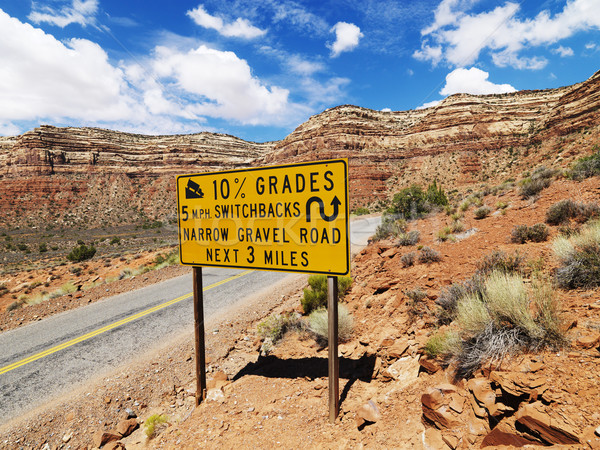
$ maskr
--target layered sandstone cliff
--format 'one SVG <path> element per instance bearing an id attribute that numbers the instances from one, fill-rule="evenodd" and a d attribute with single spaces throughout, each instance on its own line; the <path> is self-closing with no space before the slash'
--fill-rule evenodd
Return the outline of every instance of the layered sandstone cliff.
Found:
<path id="1" fill-rule="evenodd" d="M 435 107 L 411 111 L 383 112 L 347 105 L 332 108 L 312 117 L 281 141 L 264 143 L 247 142 L 232 136 L 210 133 L 170 136 L 148 136 L 91 128 L 62 128 L 42 126 L 17 137 L 0 138 L 0 227 L 12 226 L 26 217 L 29 223 L 90 226 L 158 218 L 172 218 L 175 212 L 174 175 L 179 174 L 342 157 L 350 158 L 351 207 L 362 206 L 385 200 L 402 187 L 414 182 L 425 183 L 437 179 L 447 190 L 475 182 L 498 182 L 539 165 L 563 166 L 579 155 L 589 153 L 598 140 L 600 125 L 600 76 L 600 71 L 583 83 L 557 89 L 482 96 L 461 94 L 450 96 Z"/>

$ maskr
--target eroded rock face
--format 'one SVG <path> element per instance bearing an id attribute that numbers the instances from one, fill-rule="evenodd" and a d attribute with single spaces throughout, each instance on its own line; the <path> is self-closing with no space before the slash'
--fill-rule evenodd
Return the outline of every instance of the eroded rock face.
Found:
<path id="1" fill-rule="evenodd" d="M 594 139 L 589 139 L 556 157 L 561 138 L 585 130 L 600 134 L 600 71 L 586 81 L 569 87 L 542 91 L 525 91 L 509 94 L 478 96 L 462 94 L 450 96 L 435 107 L 412 111 L 384 112 L 346 105 L 330 109 L 312 117 L 279 142 L 253 143 L 232 136 L 210 133 L 168 136 L 148 136 L 91 128 L 61 128 L 45 125 L 16 137 L 0 137 L 0 207 L 4 213 L 0 219 L 0 227 L 13 226 L 25 218 L 34 225 L 54 223 L 60 226 L 79 225 L 85 220 L 86 226 L 137 221 L 140 213 L 151 219 L 166 220 L 175 216 L 174 179 L 177 174 L 222 170 L 269 164 L 280 164 L 331 158 L 349 158 L 351 208 L 368 205 L 391 197 L 396 190 L 415 182 L 424 183 L 437 179 L 447 190 L 476 181 L 501 180 L 539 164 L 545 157 L 552 165 L 568 164 L 568 158 L 590 153 Z"/>

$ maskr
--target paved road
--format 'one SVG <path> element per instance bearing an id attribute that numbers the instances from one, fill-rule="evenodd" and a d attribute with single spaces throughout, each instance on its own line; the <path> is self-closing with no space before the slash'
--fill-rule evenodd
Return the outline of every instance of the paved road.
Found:
<path id="1" fill-rule="evenodd" d="M 193 312 L 191 296 L 192 275 L 185 275 L 134 291 L 105 299 L 94 304 L 70 311 L 0 334 L 0 425 L 66 391 L 92 377 L 116 367 L 142 354 L 141 348 L 151 352 L 153 342 L 166 341 L 184 331 L 193 329 Z M 219 312 L 245 300 L 239 293 L 253 293 L 286 277 L 288 273 L 209 268 L 203 268 L 205 320 L 209 320 Z M 359 250 L 373 233 L 380 218 L 356 219 L 351 225 L 351 240 L 353 252 Z"/>

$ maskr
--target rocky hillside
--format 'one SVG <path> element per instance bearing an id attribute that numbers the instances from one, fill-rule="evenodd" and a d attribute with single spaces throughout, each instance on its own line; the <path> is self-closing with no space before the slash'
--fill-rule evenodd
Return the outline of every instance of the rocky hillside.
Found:
<path id="1" fill-rule="evenodd" d="M 261 144 L 249 142 L 231 136 L 208 133 L 174 136 L 147 136 L 90 128 L 61 128 L 43 126 L 16 137 L 0 138 L 0 206 L 5 213 L 0 219 L 0 227 L 9 228 L 27 221 L 30 226 L 97 226 L 133 223 L 148 219 L 172 220 L 175 212 L 174 175 L 258 165 L 342 157 L 350 158 L 350 183 L 352 207 L 376 205 L 378 201 L 386 201 L 394 192 L 410 183 L 425 183 L 437 179 L 448 190 L 476 182 L 501 181 L 541 163 L 551 166 L 564 166 L 575 157 L 590 152 L 598 137 L 600 121 L 600 76 L 600 71 L 585 82 L 557 89 L 484 96 L 452 95 L 435 107 L 413 111 L 383 112 L 348 105 L 336 107 L 312 117 L 282 141 Z"/>

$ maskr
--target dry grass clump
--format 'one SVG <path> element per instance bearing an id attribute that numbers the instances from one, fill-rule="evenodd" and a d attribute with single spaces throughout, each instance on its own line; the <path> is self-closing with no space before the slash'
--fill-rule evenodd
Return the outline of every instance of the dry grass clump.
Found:
<path id="1" fill-rule="evenodd" d="M 600 220 L 590 224 L 580 232 L 569 237 L 565 236 L 560 236 L 554 239 L 552 244 L 555 255 L 560 261 L 561 265 L 556 272 L 556 279 L 559 286 L 566 289 L 575 289 L 579 288 L 588 289 L 594 288 L 600 286 Z"/>
<path id="2" fill-rule="evenodd" d="M 474 215 L 475 219 L 480 220 L 487 217 L 491 212 L 491 208 L 488 206 L 482 206 L 474 211 Z"/>
<path id="3" fill-rule="evenodd" d="M 425 245 L 420 251 L 419 256 L 419 262 L 424 263 L 429 263 L 441 261 L 441 254 L 437 251 Z"/>
<path id="4" fill-rule="evenodd" d="M 298 327 L 300 323 L 300 318 L 298 314 L 294 313 L 286 313 L 282 314 L 274 314 L 261 321 L 257 326 L 257 332 L 260 337 L 264 339 L 269 339 L 274 344 L 282 338 L 288 330 Z"/>
<path id="5" fill-rule="evenodd" d="M 509 255 L 502 251 L 497 250 L 486 256 L 476 264 L 479 273 L 488 274 L 494 271 L 501 271 L 507 273 L 514 273 L 519 272 L 525 259 L 516 252 L 512 255 Z"/>
<path id="6" fill-rule="evenodd" d="M 407 228 L 407 223 L 405 219 L 399 218 L 400 216 L 392 214 L 384 214 L 382 218 L 382 222 L 377 228 L 375 234 L 372 238 L 376 241 L 398 236 L 406 232 Z"/>
<path id="7" fill-rule="evenodd" d="M 420 237 L 420 233 L 418 230 L 414 230 L 407 233 L 405 232 L 398 234 L 398 241 L 397 245 L 400 246 L 409 246 L 414 245 L 419 242 Z"/>
<path id="8" fill-rule="evenodd" d="M 324 308 L 319 308 L 311 313 L 309 316 L 309 329 L 315 334 L 318 341 L 327 342 L 328 340 L 328 311 Z M 338 303 L 338 337 L 339 341 L 344 342 L 351 339 L 353 332 L 353 319 L 345 305 Z"/>
<path id="9" fill-rule="evenodd" d="M 416 256 L 415 252 L 410 252 L 401 256 L 400 261 L 404 268 L 413 266 L 415 262 Z"/>
<path id="10" fill-rule="evenodd" d="M 535 351 L 544 348 L 558 348 L 566 343 L 559 315 L 559 306 L 551 286 L 540 281 L 527 287 L 519 274 L 494 271 L 485 277 L 481 291 L 454 288 L 456 299 L 454 312 L 451 316 L 453 332 L 433 337 L 434 341 L 427 344 L 431 352 L 436 351 L 455 366 L 455 374 L 457 378 L 468 377 L 476 370 L 488 361 L 500 362 L 506 355 L 520 351 Z"/>

